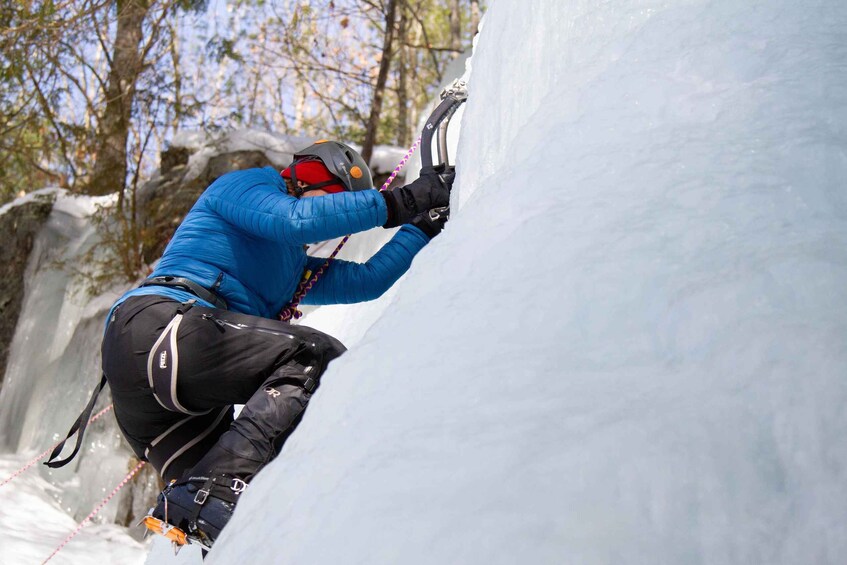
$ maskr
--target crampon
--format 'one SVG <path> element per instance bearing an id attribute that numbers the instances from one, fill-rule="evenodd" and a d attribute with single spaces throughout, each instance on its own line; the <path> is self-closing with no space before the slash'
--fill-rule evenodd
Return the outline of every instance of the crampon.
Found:
<path id="1" fill-rule="evenodd" d="M 197 544 L 206 551 L 210 550 L 221 531 L 230 519 L 239 496 L 248 485 L 239 479 L 223 475 L 214 477 L 192 477 L 187 480 L 171 482 L 160 494 L 157 503 L 140 522 L 149 531 L 163 536 L 171 541 L 176 551 L 189 544 Z"/>

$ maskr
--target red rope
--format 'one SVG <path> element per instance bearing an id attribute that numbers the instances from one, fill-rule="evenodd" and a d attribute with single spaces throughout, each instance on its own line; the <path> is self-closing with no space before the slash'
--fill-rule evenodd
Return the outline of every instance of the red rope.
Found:
<path id="1" fill-rule="evenodd" d="M 0 489 L 5 485 L 37 463 L 37 462 L 46 457 L 61 443 L 61 440 L 37 456 L 25 465 L 3 481 L 0 485 Z M 89 420 L 89 424 L 96 420 L 113 408 L 111 404 L 93 416 Z"/>
<path id="2" fill-rule="evenodd" d="M 139 472 L 146 462 L 141 461 L 134 469 L 130 471 L 122 481 L 115 487 L 111 493 L 98 504 L 86 518 L 82 520 L 75 530 L 57 547 L 49 557 L 42 562 L 42 565 L 51 559 L 72 540 L 93 517 L 97 515 L 108 502 Z"/>
<path id="3" fill-rule="evenodd" d="M 342 240 L 320 268 L 314 273 L 309 276 L 308 272 L 301 281 L 290 302 L 286 308 L 280 312 L 279 319 L 288 323 L 291 319 L 298 319 L 302 316 L 302 312 L 298 308 L 301 301 L 327 269 L 351 236 L 347 235 Z M 382 191 L 389 189 L 388 188 L 420 145 L 423 138 L 419 137 L 398 164 L 379 190 Z"/>

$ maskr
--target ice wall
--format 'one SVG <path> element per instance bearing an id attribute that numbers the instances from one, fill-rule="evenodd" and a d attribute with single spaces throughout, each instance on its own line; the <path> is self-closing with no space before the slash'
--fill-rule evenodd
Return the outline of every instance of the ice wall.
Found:
<path id="1" fill-rule="evenodd" d="M 332 364 L 306 418 L 280 458 L 256 479 L 207 562 L 340 563 L 839 563 L 847 550 L 847 445 L 847 383 L 847 220 L 845 124 L 847 4 L 833 0 L 808 2 L 707 0 L 590 2 L 496 0 L 489 10 L 475 57 L 458 156 L 460 170 L 450 228 L 419 256 L 388 309 L 353 350 Z"/>
<path id="2" fill-rule="evenodd" d="M 26 277 L 25 299 L 16 333 L 12 343 L 6 385 L 0 394 L 0 428 L 4 443 L 14 450 L 40 447 L 48 441 L 51 434 L 61 428 L 66 430 L 74 419 L 70 412 L 64 413 L 64 409 L 73 410 L 75 400 L 82 406 L 86 396 L 97 381 L 96 358 L 99 352 L 94 343 L 79 343 L 69 349 L 81 321 L 92 316 L 93 312 L 86 312 L 89 300 L 81 280 L 73 274 L 85 266 L 79 263 L 84 255 L 96 242 L 95 230 L 87 218 L 98 203 L 95 199 L 77 198 L 60 192 L 48 222 L 37 237 L 31 254 Z M 65 360 L 69 367 L 61 369 L 59 360 L 69 353 L 74 358 Z M 78 370 L 81 364 L 89 368 L 88 381 L 84 380 L 84 372 Z"/>
<path id="3" fill-rule="evenodd" d="M 42 451 L 63 437 L 80 412 L 100 377 L 100 344 L 105 316 L 119 289 L 92 300 L 86 290 L 86 279 L 79 275 L 94 267 L 88 252 L 98 245 L 98 235 L 89 218 L 97 206 L 108 205 L 111 197 L 95 198 L 73 196 L 62 191 L 58 195 L 50 216 L 35 240 L 26 272 L 25 299 L 11 347 L 5 382 L 0 395 L 0 435 L 4 450 L 31 456 Z M 86 434 L 83 448 L 75 461 L 63 469 L 51 470 L 39 465 L 27 474 L 39 473 L 57 487 L 45 492 L 45 497 L 51 499 L 74 518 L 82 519 L 126 473 L 130 452 L 124 445 L 112 417 L 106 417 L 92 425 Z M 100 517 L 108 522 L 114 519 L 119 507 L 117 500 L 104 509 Z M 98 409 L 109 404 L 109 395 L 107 391 L 101 397 Z M 2 518 L 3 524 L 12 513 L 8 506 Z"/>

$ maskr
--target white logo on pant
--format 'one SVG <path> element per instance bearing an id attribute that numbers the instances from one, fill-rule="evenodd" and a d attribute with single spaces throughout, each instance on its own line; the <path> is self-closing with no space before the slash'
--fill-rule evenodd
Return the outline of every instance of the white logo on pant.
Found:
<path id="1" fill-rule="evenodd" d="M 160 354 L 159 367 L 160 369 L 164 369 L 167 368 L 167 350 L 165 350 Z"/>
<path id="2" fill-rule="evenodd" d="M 267 393 L 267 394 L 273 398 L 277 398 L 281 395 L 280 391 L 277 390 L 271 387 L 268 387 L 263 390 Z"/>

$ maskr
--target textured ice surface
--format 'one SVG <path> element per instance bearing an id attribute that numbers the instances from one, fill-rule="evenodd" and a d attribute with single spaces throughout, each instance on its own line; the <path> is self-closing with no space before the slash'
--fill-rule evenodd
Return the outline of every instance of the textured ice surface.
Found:
<path id="1" fill-rule="evenodd" d="M 77 197 L 59 189 L 51 214 L 35 239 L 26 273 L 26 294 L 15 335 L 10 346 L 10 356 L 0 398 L 0 482 L 37 454 L 60 440 L 77 417 L 99 378 L 99 349 L 106 312 L 120 293 L 112 292 L 91 301 L 81 280 L 70 273 L 87 268 L 79 259 L 97 243 L 96 231 L 88 218 L 97 206 L 109 204 L 113 197 Z M 39 463 L 0 489 L 0 563 L 41 563 L 77 525 L 126 476 L 129 453 L 112 419 L 104 418 L 89 426 L 80 454 L 72 464 L 52 471 Z M 143 563 L 146 547 L 133 541 L 125 529 L 112 524 L 120 508 L 117 498 L 102 508 L 94 524 L 87 527 L 54 560 L 59 563 Z M 108 393 L 101 395 L 101 406 L 108 404 Z"/>
<path id="2" fill-rule="evenodd" d="M 282 456 L 257 478 L 207 563 L 236 563 L 247 553 L 258 563 L 839 563 L 846 551 L 847 387 L 847 199 L 845 29 L 847 6 L 841 2 L 632 1 L 601 4 L 585 1 L 532 3 L 498 0 L 490 9 L 475 57 L 459 150 L 458 209 L 447 231 L 421 254 L 386 312 L 351 351 L 332 365 L 302 425 Z"/>

